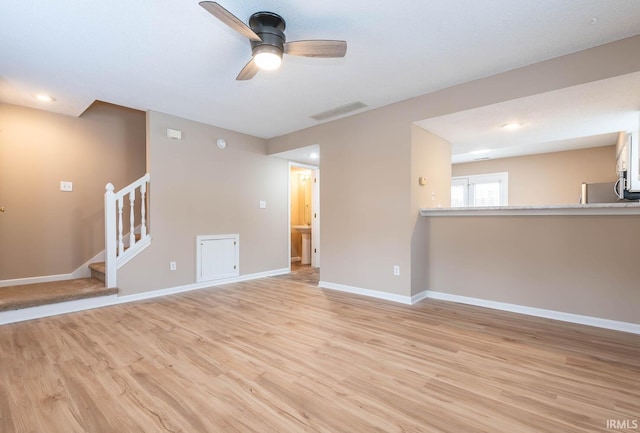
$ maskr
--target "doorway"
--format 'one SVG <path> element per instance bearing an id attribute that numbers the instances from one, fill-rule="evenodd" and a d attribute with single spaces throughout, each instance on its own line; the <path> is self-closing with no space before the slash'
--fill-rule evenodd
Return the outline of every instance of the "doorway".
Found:
<path id="1" fill-rule="evenodd" d="M 320 268 L 320 228 L 319 167 L 290 162 L 289 167 L 289 255 L 291 264 L 296 264 L 290 268 L 298 269 L 305 267 Z"/>

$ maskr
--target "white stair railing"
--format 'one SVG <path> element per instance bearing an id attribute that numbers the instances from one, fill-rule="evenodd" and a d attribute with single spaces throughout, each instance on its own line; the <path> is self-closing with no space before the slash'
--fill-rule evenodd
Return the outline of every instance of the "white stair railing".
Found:
<path id="1" fill-rule="evenodd" d="M 110 183 L 106 184 L 105 201 L 105 283 L 108 289 L 117 287 L 117 270 L 147 247 L 151 242 L 151 236 L 147 221 L 147 192 L 150 179 L 149 173 L 117 192 L 114 192 L 114 186 Z M 128 233 L 124 234 L 125 201 L 129 206 L 128 226 Z M 138 204 L 136 213 L 136 201 Z"/>

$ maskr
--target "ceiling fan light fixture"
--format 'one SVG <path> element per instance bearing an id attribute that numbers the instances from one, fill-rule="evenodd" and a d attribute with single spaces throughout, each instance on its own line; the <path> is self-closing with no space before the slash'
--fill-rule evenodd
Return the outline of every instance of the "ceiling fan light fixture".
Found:
<path id="1" fill-rule="evenodd" d="M 224 24 L 248 39 L 252 50 L 252 58 L 243 68 L 235 79 L 241 81 L 250 80 L 261 70 L 274 70 L 279 68 L 284 54 L 296 56 L 326 58 L 339 58 L 345 56 L 347 48 L 346 40 L 323 40 L 317 39 L 286 42 L 285 32 L 286 22 L 281 16 L 273 12 L 265 11 L 257 12 L 251 15 L 247 24 L 216 2 L 207 0 L 199 2 L 200 6 Z"/>
<path id="2" fill-rule="evenodd" d="M 282 52 L 276 47 L 269 45 L 263 45 L 255 48 L 253 52 L 253 58 L 255 63 L 260 69 L 265 70 L 274 70 L 279 68 L 282 62 Z"/>

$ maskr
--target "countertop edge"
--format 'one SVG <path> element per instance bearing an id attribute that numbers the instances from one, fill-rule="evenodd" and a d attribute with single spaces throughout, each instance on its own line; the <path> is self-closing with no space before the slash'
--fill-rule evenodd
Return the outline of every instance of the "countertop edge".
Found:
<path id="1" fill-rule="evenodd" d="M 605 215 L 640 215 L 640 203 L 610 203 L 563 205 L 533 206 L 514 206 L 463 208 L 422 208 L 419 212 L 421 216 L 430 217 L 473 216 L 516 216 L 539 215 L 569 215 L 582 216 Z"/>

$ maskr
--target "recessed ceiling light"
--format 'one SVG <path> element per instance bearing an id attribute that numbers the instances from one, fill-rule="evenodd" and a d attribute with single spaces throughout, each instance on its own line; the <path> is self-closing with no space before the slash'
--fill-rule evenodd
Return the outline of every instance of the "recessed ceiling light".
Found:
<path id="1" fill-rule="evenodd" d="M 480 149 L 482 150 L 477 150 L 469 152 L 471 154 L 477 155 L 478 154 L 483 154 L 488 153 L 492 150 L 490 149 Z"/>
<path id="2" fill-rule="evenodd" d="M 511 122 L 507 123 L 500 126 L 504 129 L 510 130 L 514 130 L 520 128 L 524 126 L 524 122 Z"/>
<path id="3" fill-rule="evenodd" d="M 308 156 L 312 159 L 316 159 L 320 156 L 318 154 L 314 152 L 315 153 L 312 153 Z"/>
<path id="4" fill-rule="evenodd" d="M 44 94 L 38 94 L 34 97 L 38 100 L 42 102 L 53 102 L 56 100 L 52 96 Z"/>

